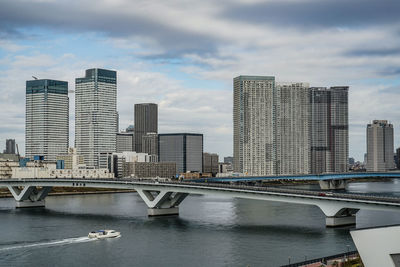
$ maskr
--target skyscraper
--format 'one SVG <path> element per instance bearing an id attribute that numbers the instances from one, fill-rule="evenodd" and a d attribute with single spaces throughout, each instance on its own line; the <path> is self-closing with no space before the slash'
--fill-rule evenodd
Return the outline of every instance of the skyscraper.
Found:
<path id="1" fill-rule="evenodd" d="M 309 91 L 309 84 L 305 83 L 277 83 L 276 87 L 275 114 L 274 118 L 276 131 L 275 139 L 276 155 L 276 174 L 280 175 L 289 174 L 306 174 L 310 173 L 310 114 Z"/>
<path id="2" fill-rule="evenodd" d="M 139 104 L 135 104 L 134 109 L 134 120 L 135 142 L 135 148 L 136 152 L 143 152 L 142 144 L 143 140 L 142 137 L 148 133 L 158 133 L 158 108 L 157 104 L 149 103 L 143 103 Z"/>
<path id="3" fill-rule="evenodd" d="M 234 94 L 233 92 L 233 137 L 234 145 L 233 149 L 234 155 L 234 171 L 244 173 L 250 175 L 267 175 L 276 173 L 276 165 L 275 128 L 275 119 L 274 100 L 276 92 L 275 89 L 275 77 L 269 76 L 239 76 L 233 79 Z"/>
<path id="4" fill-rule="evenodd" d="M 25 137 L 25 151 L 26 157 L 31 158 L 35 155 L 42 155 L 46 161 L 55 161 L 58 154 L 66 154 L 68 150 L 69 140 L 69 110 L 68 83 L 64 81 L 51 80 L 47 79 L 34 80 L 26 81 L 26 114 Z"/>
<path id="5" fill-rule="evenodd" d="M 89 167 L 98 167 L 98 161 L 99 153 L 111 153 L 116 151 L 116 133 L 118 132 L 117 125 L 117 82 L 116 71 L 95 68 L 86 70 L 86 75 L 82 78 L 76 78 L 75 103 L 75 146 L 79 154 L 84 156 L 85 164 Z"/>
<path id="6" fill-rule="evenodd" d="M 394 161 L 394 152 L 393 129 L 393 125 L 386 120 L 373 120 L 372 124 L 367 124 L 367 165 L 366 167 L 367 171 L 386 171 L 395 168 Z"/>
<path id="7" fill-rule="evenodd" d="M 203 162 L 202 164 L 203 156 L 203 134 L 183 133 L 177 133 L 173 134 L 158 134 L 158 148 L 159 158 L 158 156 L 160 162 L 176 162 L 177 173 L 183 173 L 189 171 L 202 172 Z"/>
<path id="8" fill-rule="evenodd" d="M 311 173 L 338 172 L 346 172 L 348 168 L 348 86 L 341 87 L 332 87 L 328 89 L 324 87 L 315 87 L 311 88 L 310 96 L 311 110 Z"/>
<path id="9" fill-rule="evenodd" d="M 5 154 L 16 154 L 15 152 L 16 142 L 15 144 L 15 139 L 6 139 L 6 149 L 4 151 Z"/>

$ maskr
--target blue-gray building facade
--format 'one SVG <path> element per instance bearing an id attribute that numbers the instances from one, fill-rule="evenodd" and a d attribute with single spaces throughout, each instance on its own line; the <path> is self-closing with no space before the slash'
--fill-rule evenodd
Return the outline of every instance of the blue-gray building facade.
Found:
<path id="1" fill-rule="evenodd" d="M 176 162 L 177 173 L 192 172 L 202 172 L 203 162 L 203 134 L 185 133 L 175 133 L 171 134 L 158 134 L 158 157 L 160 162 Z"/>

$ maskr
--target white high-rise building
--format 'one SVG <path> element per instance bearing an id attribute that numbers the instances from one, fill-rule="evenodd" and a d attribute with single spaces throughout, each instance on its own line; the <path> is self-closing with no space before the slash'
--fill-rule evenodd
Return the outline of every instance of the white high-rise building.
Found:
<path id="1" fill-rule="evenodd" d="M 372 123 L 367 125 L 367 165 L 366 167 L 367 171 L 386 171 L 395 168 L 394 161 L 394 156 L 393 125 L 386 120 L 374 120 Z"/>
<path id="2" fill-rule="evenodd" d="M 309 83 L 277 83 L 276 87 L 275 116 L 276 138 L 276 174 L 280 175 L 293 174 L 306 174 L 310 173 L 310 161 L 311 157 L 310 150 L 310 112 L 309 87 Z"/>
<path id="3" fill-rule="evenodd" d="M 88 69 L 84 78 L 76 78 L 75 103 L 75 146 L 79 154 L 84 156 L 85 164 L 89 167 L 98 167 L 98 155 L 101 153 L 111 153 L 116 151 L 117 116 L 117 84 L 116 71 L 101 69 Z"/>
<path id="4" fill-rule="evenodd" d="M 31 80 L 26 82 L 26 115 L 25 138 L 25 151 L 26 157 L 33 159 L 34 155 L 44 156 L 45 161 L 55 161 L 57 155 L 67 153 L 69 142 L 69 110 L 68 83 L 64 81 L 51 80 L 47 79 L 41 79 L 39 80 Z"/>
<path id="5" fill-rule="evenodd" d="M 275 78 L 267 76 L 239 76 L 234 79 L 234 98 L 233 113 L 234 135 L 234 171 L 250 175 L 274 175 L 303 174 L 329 172 L 346 172 L 348 155 L 348 86 L 325 88 L 310 88 L 308 83 L 275 83 Z"/>
<path id="6" fill-rule="evenodd" d="M 234 157 L 234 171 L 250 175 L 268 175 L 276 173 L 275 121 L 274 101 L 276 92 L 275 89 L 275 77 L 269 76 L 239 76 L 233 79 L 234 84 L 233 105 L 233 115 L 234 145 L 233 149 Z"/>

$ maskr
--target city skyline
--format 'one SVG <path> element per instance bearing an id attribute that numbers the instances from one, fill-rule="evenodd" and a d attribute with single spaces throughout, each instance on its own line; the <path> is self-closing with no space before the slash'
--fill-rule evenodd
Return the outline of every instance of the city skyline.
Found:
<path id="1" fill-rule="evenodd" d="M 284 88 L 288 86 L 290 86 L 287 88 L 291 88 L 291 86 L 298 86 L 302 84 L 306 84 L 306 86 L 313 90 L 326 90 L 326 88 L 324 87 L 310 87 L 309 83 L 284 82 L 276 82 L 277 89 L 278 88 Z M 134 103 L 133 106 L 134 107 L 138 105 L 149 105 L 149 104 L 157 106 L 157 104 L 147 103 Z M 332 87 L 328 90 L 339 88 L 340 91 L 343 88 L 348 88 L 348 86 L 335 86 L 337 87 Z M 126 130 L 122 129 L 126 126 L 122 125 L 118 125 L 120 126 L 116 133 L 119 133 L 120 129 L 123 133 Z M 77 137 L 75 135 L 71 136 L 71 129 L 69 129 L 69 139 L 72 140 Z M 69 147 L 76 147 L 76 145 L 70 142 Z M 74 107 L 69 106 L 69 110 L 73 110 L 77 108 L 73 106 Z M 87 69 L 86 71 L 97 70 L 98 68 Z M 71 123 L 71 120 L 75 121 L 75 118 L 69 118 L 69 123 Z M 76 92 L 70 90 L 68 94 L 75 93 Z M 266 77 L 270 77 L 274 78 L 274 82 L 276 78 L 272 76 L 263 76 Z M 231 154 L 227 154 L 228 156 L 233 155 L 233 148 Z M 209 151 L 213 153 L 218 153 L 218 151 Z M 364 161 L 361 159 L 355 159 L 358 161 Z M 83 78 L 75 78 L 76 80 L 81 79 L 85 79 Z M 119 113 L 117 108 L 117 116 L 119 116 Z M 247 76 L 250 77 L 259 77 L 257 76 Z M 50 79 L 40 79 L 43 80 L 52 80 Z M 374 119 L 367 123 L 369 123 L 375 120 L 376 119 Z M 351 153 L 348 157 L 352 157 Z M 117 121 L 117 127 L 119 122 L 120 121 Z M 37 77 L 31 76 L 35 79 Z M 170 132 L 163 132 L 167 134 Z M 129 125 L 127 126 L 129 127 L 133 124 Z M 75 128 L 74 125 L 72 129 Z M 117 72 L 115 71 L 110 71 L 113 72 Z M 232 128 L 232 132 L 233 134 L 233 130 Z M 76 132 L 72 130 L 74 133 Z M 20 154 L 23 155 L 23 153 Z M 34 81 L 36 80 L 31 80 Z M 118 93 L 118 88 L 117 91 Z"/>
<path id="2" fill-rule="evenodd" d="M 7 1 L 0 2 L 0 60 L 1 64 L 0 81 L 1 107 L 8 111 L 7 116 L 2 116 L 0 134 L 2 141 L 12 137 L 23 151 L 24 129 L 25 119 L 21 101 L 24 97 L 24 84 L 32 75 L 42 79 L 68 80 L 70 88 L 74 88 L 74 78 L 81 76 L 82 70 L 95 67 L 118 70 L 118 104 L 120 116 L 120 129 L 132 123 L 132 103 L 154 102 L 159 104 L 159 132 L 203 132 L 205 140 L 205 151 L 216 152 L 222 156 L 232 155 L 232 78 L 242 74 L 257 75 L 271 75 L 279 77 L 279 82 L 306 82 L 315 87 L 333 84 L 350 86 L 349 99 L 349 155 L 361 161 L 366 150 L 365 125 L 375 119 L 385 119 L 391 121 L 395 129 L 395 147 L 400 146 L 400 138 L 396 128 L 400 123 L 400 109 L 397 105 L 400 89 L 399 15 L 400 2 L 394 0 L 346 1 L 268 1 L 264 3 L 256 1 L 221 1 L 217 3 L 205 1 L 177 5 L 172 2 L 156 1 L 150 6 L 144 2 L 132 3 L 128 1 L 100 1 L 94 10 L 89 1 Z M 74 116 L 72 95 L 70 95 L 70 140 L 73 140 Z M 0 148 L 5 149 L 3 141 Z"/>

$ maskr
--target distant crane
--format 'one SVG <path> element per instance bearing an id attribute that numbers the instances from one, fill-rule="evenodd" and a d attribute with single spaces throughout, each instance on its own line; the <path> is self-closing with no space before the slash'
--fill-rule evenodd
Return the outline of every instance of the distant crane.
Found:
<path id="1" fill-rule="evenodd" d="M 20 161 L 20 155 L 19 151 L 18 144 L 16 144 L 17 153 L 18 157 L 18 161 Z"/>
<path id="2" fill-rule="evenodd" d="M 36 80 L 38 80 L 38 78 L 34 76 L 31 77 L 34 78 Z"/>

